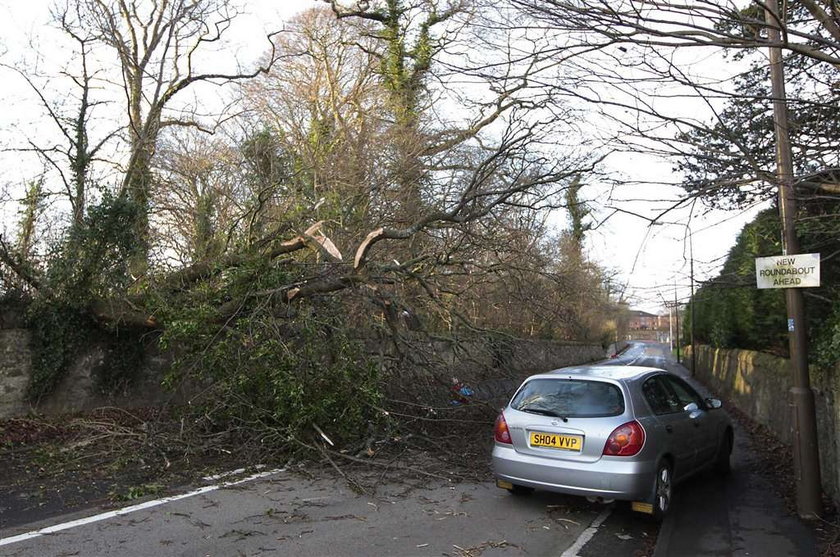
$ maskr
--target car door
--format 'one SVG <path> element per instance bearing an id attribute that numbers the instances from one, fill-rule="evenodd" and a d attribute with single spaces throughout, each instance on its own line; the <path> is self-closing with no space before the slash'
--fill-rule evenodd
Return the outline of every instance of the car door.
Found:
<path id="1" fill-rule="evenodd" d="M 694 442 L 695 432 L 693 425 L 686 417 L 686 413 L 672 389 L 665 382 L 665 376 L 660 374 L 647 379 L 642 386 L 642 393 L 653 413 L 656 432 L 651 437 L 661 444 L 658 454 L 670 453 L 674 458 L 674 476 L 680 477 L 691 473 L 695 467 L 696 447 Z"/>
<path id="2" fill-rule="evenodd" d="M 682 415 L 691 425 L 692 432 L 691 436 L 696 447 L 694 467 L 700 467 L 712 461 L 717 451 L 715 424 L 709 415 L 704 399 L 687 383 L 677 376 L 669 375 L 664 377 L 665 384 L 672 389 L 680 404 L 684 408 L 693 403 L 697 405 L 697 409 L 692 411 L 683 411 Z"/>

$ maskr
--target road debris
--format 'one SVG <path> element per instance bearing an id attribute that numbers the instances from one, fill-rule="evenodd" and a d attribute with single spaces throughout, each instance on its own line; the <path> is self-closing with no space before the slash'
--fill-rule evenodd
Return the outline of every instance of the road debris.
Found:
<path id="1" fill-rule="evenodd" d="M 486 549 L 501 549 L 509 547 L 519 548 L 518 545 L 510 543 L 505 540 L 501 540 L 499 541 L 487 541 L 480 544 L 479 545 L 466 548 L 453 544 L 453 548 L 455 548 L 457 557 L 479 557 Z"/>
<path id="2" fill-rule="evenodd" d="M 616 537 L 624 541 L 626 541 L 634 539 L 633 536 L 626 534 L 616 534 Z"/>

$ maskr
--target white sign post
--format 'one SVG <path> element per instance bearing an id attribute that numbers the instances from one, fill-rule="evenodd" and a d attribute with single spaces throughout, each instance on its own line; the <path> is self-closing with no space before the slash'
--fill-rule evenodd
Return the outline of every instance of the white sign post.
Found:
<path id="1" fill-rule="evenodd" d="M 761 289 L 776 288 L 797 288 L 820 287 L 820 254 L 796 254 L 759 258 L 755 258 L 756 278 L 757 288 Z"/>

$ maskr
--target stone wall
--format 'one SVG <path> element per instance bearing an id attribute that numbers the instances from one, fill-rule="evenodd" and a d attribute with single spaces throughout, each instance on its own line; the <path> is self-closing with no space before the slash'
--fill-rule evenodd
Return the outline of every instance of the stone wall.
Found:
<path id="1" fill-rule="evenodd" d="M 89 410 L 106 406 L 114 406 L 126 408 L 162 405 L 176 396 L 162 388 L 161 380 L 169 364 L 168 358 L 154 352 L 148 352 L 131 388 L 120 392 L 105 394 L 97 391 L 95 374 L 105 363 L 105 347 L 94 341 L 82 352 L 52 393 L 35 404 L 27 402 L 26 395 L 32 363 L 32 356 L 29 346 L 30 334 L 28 330 L 20 328 L 0 329 L 0 418 L 23 416 L 31 412 L 54 415 Z"/>
<path id="2" fill-rule="evenodd" d="M 706 346 L 698 346 L 696 377 L 723 398 L 729 401 L 755 420 L 777 433 L 779 439 L 788 445 L 792 443 L 793 412 L 790 391 L 792 383 L 792 373 L 789 360 L 754 351 L 717 349 Z M 825 490 L 836 502 L 840 502 L 840 446 L 838 442 L 840 431 L 840 363 L 830 370 L 811 369 L 811 382 L 815 395 L 822 481 Z"/>
<path id="3" fill-rule="evenodd" d="M 586 363 L 604 358 L 606 352 L 598 345 L 530 340 L 431 340 L 423 335 L 398 348 L 392 344 L 374 340 L 368 343 L 369 354 L 380 361 L 391 388 L 400 389 L 430 401 L 447 397 L 450 378 L 455 377 L 470 384 L 489 401 L 507 396 L 524 376 L 570 365 Z M 107 395 L 96 391 L 95 373 L 105 362 L 105 348 L 93 342 L 80 355 L 52 394 L 33 405 L 26 401 L 32 356 L 29 347 L 29 331 L 19 328 L 0 329 L 0 418 L 20 416 L 33 412 L 53 415 L 88 410 L 104 406 L 116 406 L 125 408 L 162 405 L 174 400 L 183 401 L 186 395 L 170 393 L 161 387 L 161 380 L 170 364 L 164 354 L 148 353 L 132 387 L 126 391 Z"/>
<path id="4" fill-rule="evenodd" d="M 425 373 L 427 366 L 429 370 L 444 368 L 453 374 L 476 380 L 492 379 L 501 376 L 520 376 L 524 373 L 529 374 L 539 373 L 567 366 L 580 364 L 605 359 L 605 350 L 601 346 L 581 343 L 565 343 L 541 340 L 514 339 L 502 341 L 498 339 L 470 340 L 445 339 L 428 342 L 428 366 L 419 365 L 414 372 Z"/>
<path id="5" fill-rule="evenodd" d="M 28 412 L 29 406 L 24 399 L 29 380 L 31 368 L 31 354 L 28 348 L 29 342 L 29 331 L 22 329 L 0 329 L 0 418 L 23 415 Z"/>

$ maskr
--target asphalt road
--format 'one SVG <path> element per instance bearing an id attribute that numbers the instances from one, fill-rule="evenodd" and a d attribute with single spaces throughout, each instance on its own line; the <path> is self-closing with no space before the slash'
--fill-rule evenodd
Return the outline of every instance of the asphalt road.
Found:
<path id="1" fill-rule="evenodd" d="M 641 530 L 627 530 L 627 521 L 641 528 L 651 525 L 628 512 L 616 513 L 613 508 L 590 504 L 581 499 L 540 492 L 528 497 L 515 497 L 489 483 L 463 483 L 450 485 L 441 481 L 423 485 L 389 484 L 375 496 L 356 495 L 341 478 L 304 478 L 298 473 L 279 471 L 258 479 L 142 509 L 121 516 L 91 517 L 90 513 L 62 517 L 47 524 L 34 524 L 0 533 L 0 555 L 18 556 L 118 555 L 123 556 L 205 555 L 212 556 L 279 554 L 306 556 L 409 555 L 429 556 L 514 555 L 561 555 L 572 546 L 571 555 L 604 554 L 587 550 L 610 542 L 610 555 L 630 555 L 647 544 Z M 37 530 L 49 526 L 66 529 L 39 534 Z M 608 519 L 598 530 L 586 530 L 603 519 Z"/>
<path id="2" fill-rule="evenodd" d="M 615 358 L 604 363 L 608 365 L 631 365 L 655 367 L 670 370 L 680 365 L 675 358 L 667 345 L 657 343 L 636 341 L 638 342 L 631 342 L 627 348 Z"/>
<path id="3" fill-rule="evenodd" d="M 96 509 L 0 531 L 0 555 L 19 556 L 175 556 L 283 555 L 320 556 L 396 555 L 439 556 L 546 555 L 587 557 L 607 554 L 618 557 L 639 555 L 652 550 L 656 527 L 646 516 L 631 512 L 627 506 L 590 504 L 584 499 L 543 492 L 519 498 L 495 487 L 492 482 L 451 484 L 442 480 L 420 481 L 391 480 L 381 483 L 375 494 L 356 494 L 342 477 L 322 471 L 315 475 L 289 470 L 268 472 L 256 479 L 229 478 L 236 484 L 197 486 L 197 492 L 180 493 L 178 500 L 150 501 L 139 507 L 98 515 Z M 609 363 L 667 366 L 670 355 L 660 345 L 635 345 Z"/>

